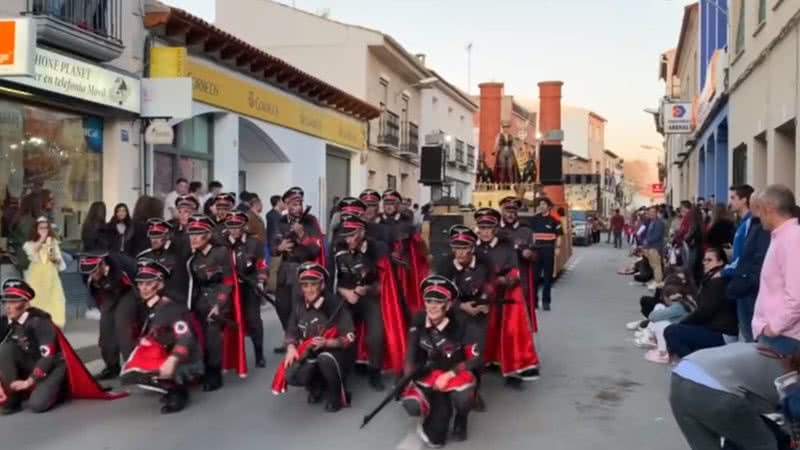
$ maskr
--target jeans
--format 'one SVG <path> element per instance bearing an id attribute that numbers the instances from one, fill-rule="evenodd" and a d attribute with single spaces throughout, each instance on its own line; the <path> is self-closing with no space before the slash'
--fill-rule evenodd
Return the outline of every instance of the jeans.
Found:
<path id="1" fill-rule="evenodd" d="M 755 298 L 750 297 L 736 298 L 737 315 L 740 334 L 745 342 L 754 342 L 754 338 L 752 330 L 752 321 L 754 313 L 755 302 Z"/>
<path id="2" fill-rule="evenodd" d="M 704 326 L 698 325 L 690 325 L 678 323 L 671 325 L 665 329 L 664 335 L 669 353 L 674 354 L 682 358 L 696 351 L 708 348 L 722 346 L 726 344 L 723 334 L 712 330 Z"/>
<path id="3" fill-rule="evenodd" d="M 613 238 L 614 248 L 622 248 L 622 231 L 613 231 Z"/>
<path id="4" fill-rule="evenodd" d="M 548 305 L 551 303 L 551 289 L 553 278 L 555 255 L 555 248 L 551 246 L 546 247 L 539 247 L 537 250 L 536 274 L 539 281 L 538 285 L 542 286 L 542 297 L 541 297 L 543 304 Z M 538 298 L 536 302 L 538 305 Z"/>

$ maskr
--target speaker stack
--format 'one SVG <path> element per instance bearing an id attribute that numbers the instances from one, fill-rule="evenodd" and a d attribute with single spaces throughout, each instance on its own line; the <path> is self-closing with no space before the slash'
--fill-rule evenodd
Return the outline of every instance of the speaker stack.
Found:
<path id="1" fill-rule="evenodd" d="M 562 169 L 563 147 L 559 144 L 554 145 L 550 144 L 542 144 L 540 148 L 540 176 L 541 184 L 546 185 L 559 185 L 564 182 Z"/>
<path id="2" fill-rule="evenodd" d="M 449 230 L 452 226 L 464 224 L 464 215 L 448 214 L 446 215 L 432 215 L 429 222 L 429 238 L 430 252 L 433 259 L 433 267 L 439 267 L 451 257 L 451 250 L 449 240 Z"/>
<path id="3" fill-rule="evenodd" d="M 440 185 L 444 183 L 444 177 L 445 155 L 443 145 L 425 145 L 421 148 L 420 169 L 420 178 L 419 182 L 424 185 Z"/>

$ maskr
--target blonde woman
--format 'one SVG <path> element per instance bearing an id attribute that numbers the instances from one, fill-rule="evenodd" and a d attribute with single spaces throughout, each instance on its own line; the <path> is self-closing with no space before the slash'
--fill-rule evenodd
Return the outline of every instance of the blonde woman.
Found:
<path id="1" fill-rule="evenodd" d="M 25 272 L 25 279 L 37 294 L 36 297 L 37 307 L 47 312 L 51 317 L 51 321 L 63 329 L 65 322 L 65 297 L 58 273 L 66 268 L 57 239 L 49 221 L 46 217 L 39 217 L 36 221 L 28 240 L 23 247 L 30 261 L 30 265 Z"/>

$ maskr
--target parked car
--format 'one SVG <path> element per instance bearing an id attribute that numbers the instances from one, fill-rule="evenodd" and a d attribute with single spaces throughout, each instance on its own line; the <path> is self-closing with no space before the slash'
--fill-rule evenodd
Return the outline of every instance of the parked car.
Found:
<path id="1" fill-rule="evenodd" d="M 573 245 L 578 245 L 587 246 L 591 245 L 592 241 L 591 234 L 592 230 L 590 225 L 586 221 L 580 220 L 573 220 L 571 234 L 572 232 L 572 241 Z"/>

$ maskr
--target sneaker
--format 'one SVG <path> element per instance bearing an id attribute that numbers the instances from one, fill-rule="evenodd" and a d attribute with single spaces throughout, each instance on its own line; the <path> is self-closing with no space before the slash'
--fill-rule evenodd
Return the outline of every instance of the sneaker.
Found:
<path id="1" fill-rule="evenodd" d="M 651 291 L 655 291 L 657 287 L 657 286 L 656 282 L 652 281 L 651 282 L 647 284 L 647 289 Z"/>
<path id="2" fill-rule="evenodd" d="M 625 326 L 627 330 L 633 331 L 638 329 L 640 328 L 639 326 L 641 322 L 640 320 L 636 320 L 638 321 L 627 322 Z"/>
<path id="3" fill-rule="evenodd" d="M 101 314 L 98 308 L 91 308 L 86 310 L 85 314 L 85 318 L 88 320 L 94 320 L 99 321 L 101 318 Z"/>
<path id="4" fill-rule="evenodd" d="M 652 349 L 656 348 L 657 346 L 656 342 L 652 341 L 649 337 L 650 336 L 642 336 L 641 338 L 637 339 L 634 341 L 634 345 L 639 348 L 643 348 Z"/>
<path id="5" fill-rule="evenodd" d="M 656 349 L 653 349 L 646 352 L 644 356 L 645 360 L 655 363 L 662 364 L 668 364 L 670 360 L 669 355 L 665 352 L 660 351 Z"/>

